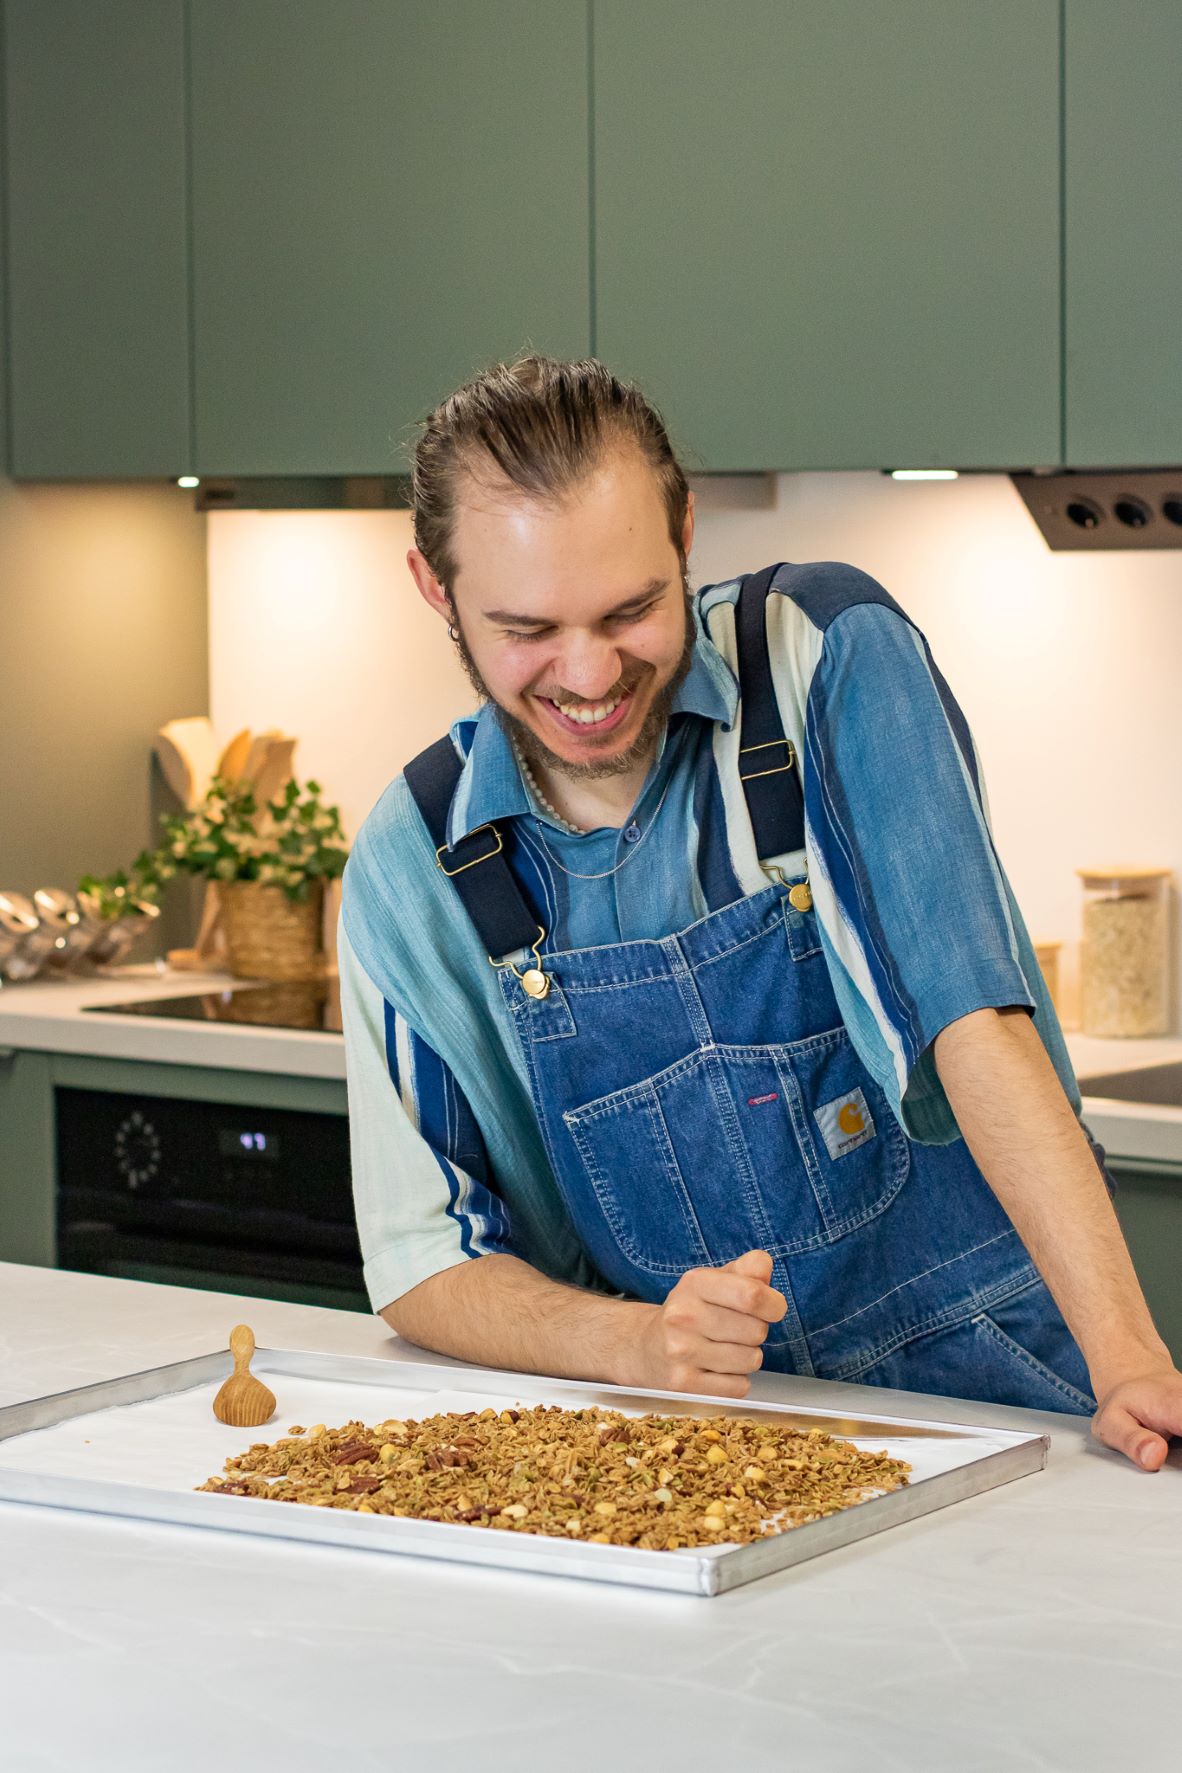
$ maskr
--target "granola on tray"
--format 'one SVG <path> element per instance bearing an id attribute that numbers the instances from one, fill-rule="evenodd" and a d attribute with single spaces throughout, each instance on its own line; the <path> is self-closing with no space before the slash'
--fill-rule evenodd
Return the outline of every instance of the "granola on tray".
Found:
<path id="1" fill-rule="evenodd" d="M 440 1414 L 420 1420 L 387 1420 L 371 1428 L 354 1419 L 338 1429 L 296 1427 L 272 1445 L 261 1441 L 226 1461 L 224 1477 L 210 1477 L 199 1490 L 612 1544 L 669 1550 L 714 1544 L 745 1543 L 810 1522 L 909 1483 L 909 1464 L 814 1429 L 805 1431 L 737 1417 L 629 1416 L 595 1407 L 572 1410 L 540 1405 L 527 1408 Z"/>

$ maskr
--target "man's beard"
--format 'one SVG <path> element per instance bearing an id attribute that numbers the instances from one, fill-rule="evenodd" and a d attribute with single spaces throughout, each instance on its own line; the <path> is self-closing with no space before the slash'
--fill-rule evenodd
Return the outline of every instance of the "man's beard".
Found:
<path id="1" fill-rule="evenodd" d="M 452 608 L 452 626 L 461 663 L 478 697 L 492 706 L 499 724 L 532 768 L 543 767 L 577 782 L 623 775 L 650 756 L 669 720 L 676 694 L 689 672 L 693 660 L 696 638 L 693 604 L 688 585 L 688 577 L 683 568 L 682 578 L 686 629 L 682 652 L 670 678 L 656 695 L 635 739 L 623 752 L 604 758 L 574 763 L 552 751 L 532 730 L 495 699 L 482 677 L 468 647 L 454 604 Z"/>

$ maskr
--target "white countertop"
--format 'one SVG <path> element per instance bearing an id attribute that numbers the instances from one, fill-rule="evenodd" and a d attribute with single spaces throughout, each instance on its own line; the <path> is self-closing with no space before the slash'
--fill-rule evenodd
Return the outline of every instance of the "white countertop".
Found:
<path id="1" fill-rule="evenodd" d="M 1111 1156 L 1128 1160 L 1145 1159 L 1182 1165 L 1182 1109 L 1090 1097 L 1083 1085 L 1083 1117 L 1093 1135 Z M 1100 1039 L 1065 1030 L 1065 1039 L 1077 1078 L 1182 1061 L 1182 1040 L 1168 1037 L 1145 1039 Z"/>
<path id="2" fill-rule="evenodd" d="M 7 1773 L 158 1773 L 344 1770 L 354 1773 L 483 1773 L 561 1768 L 576 1773 L 687 1773 L 807 1767 L 822 1773 L 997 1773 L 1000 1768 L 1153 1773 L 1176 1766 L 1182 1679 L 1182 1448 L 1153 1476 L 1093 1445 L 1081 1420 L 761 1374 L 756 1392 L 771 1398 L 1027 1429 L 1053 1437 L 1047 1470 L 711 1600 L 659 1594 L 0 1503 L 0 1756 Z M 261 1343 L 412 1360 L 417 1353 L 366 1316 L 0 1264 L 0 1404 L 211 1351 L 245 1318 Z"/>
<path id="3" fill-rule="evenodd" d="M 340 1034 L 233 1024 L 85 1013 L 89 1006 L 221 991 L 247 983 L 226 975 L 171 970 L 163 963 L 121 967 L 87 978 L 41 978 L 23 984 L 0 986 L 0 1047 L 110 1058 L 235 1069 L 330 1079 L 345 1078 L 344 1042 Z"/>

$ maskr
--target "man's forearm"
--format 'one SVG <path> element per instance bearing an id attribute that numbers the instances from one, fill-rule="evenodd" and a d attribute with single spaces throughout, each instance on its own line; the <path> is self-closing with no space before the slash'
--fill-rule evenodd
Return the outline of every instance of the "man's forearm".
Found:
<path id="1" fill-rule="evenodd" d="M 466 1260 L 427 1279 L 380 1313 L 399 1335 L 425 1348 L 487 1366 L 628 1384 L 626 1351 L 638 1332 L 640 1319 L 656 1309 L 642 1303 L 609 1298 L 552 1281 L 515 1256 L 497 1254 Z"/>
<path id="2" fill-rule="evenodd" d="M 937 1069 L 969 1150 L 1018 1231 L 1085 1355 L 1097 1397 L 1132 1374 L 1172 1363 L 1153 1324 L 1110 1201 L 1089 1146 L 1031 1018 L 1025 1011 L 984 1009 L 948 1025 L 934 1042 Z"/>

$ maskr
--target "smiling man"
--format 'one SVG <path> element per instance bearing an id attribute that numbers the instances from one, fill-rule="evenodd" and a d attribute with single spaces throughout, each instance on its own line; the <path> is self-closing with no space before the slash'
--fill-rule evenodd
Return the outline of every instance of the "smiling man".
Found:
<path id="1" fill-rule="evenodd" d="M 968 727 L 918 628 L 875 580 L 843 563 L 781 564 L 690 594 L 693 499 L 655 409 L 600 364 L 528 357 L 477 376 L 430 414 L 415 455 L 413 575 L 455 642 L 482 704 L 392 783 L 361 831 L 346 873 L 340 951 L 358 1221 L 372 1303 L 394 1329 L 423 1346 L 491 1365 L 740 1398 L 758 1367 L 1093 1415 L 1098 1437 L 1154 1470 L 1182 1425 L 1182 1382 L 1153 1326 L 1114 1217 L 1102 1152 L 1081 1122 L 1078 1088 L 1020 913 L 992 844 L 979 762 Z"/>

